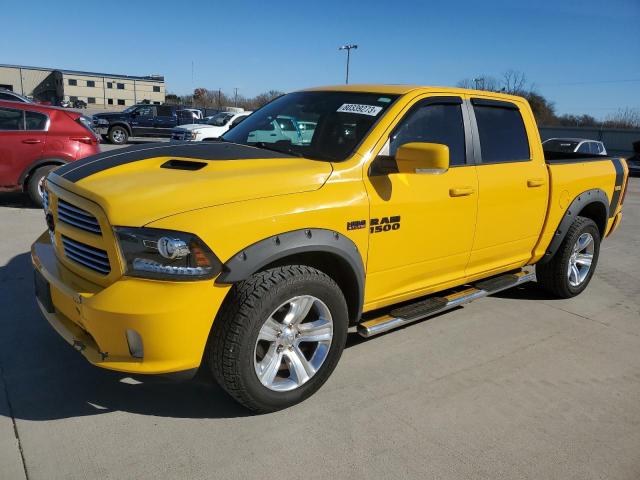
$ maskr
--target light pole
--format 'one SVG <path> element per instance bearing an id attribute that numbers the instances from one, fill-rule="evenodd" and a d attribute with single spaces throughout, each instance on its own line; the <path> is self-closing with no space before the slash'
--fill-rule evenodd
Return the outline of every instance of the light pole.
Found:
<path id="1" fill-rule="evenodd" d="M 359 45 L 355 44 L 347 44 L 340 47 L 339 46 L 339 50 L 346 50 L 347 52 L 346 74 L 346 84 L 350 83 L 349 82 L 349 72 L 350 54 L 350 50 L 353 49 L 357 49 Z"/>

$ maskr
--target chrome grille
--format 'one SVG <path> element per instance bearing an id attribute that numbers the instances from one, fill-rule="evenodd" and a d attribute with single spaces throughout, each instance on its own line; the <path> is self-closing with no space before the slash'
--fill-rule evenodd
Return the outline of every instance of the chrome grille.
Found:
<path id="1" fill-rule="evenodd" d="M 49 208 L 49 196 L 48 191 L 49 190 L 45 189 L 43 191 L 43 208 L 45 212 L 47 212 Z"/>
<path id="2" fill-rule="evenodd" d="M 92 214 L 69 203 L 59 198 L 58 203 L 58 219 L 63 222 L 86 231 L 97 234 L 101 234 L 101 229 L 98 221 Z"/>
<path id="3" fill-rule="evenodd" d="M 82 243 L 62 235 L 61 238 L 64 249 L 65 256 L 77 263 L 97 272 L 105 275 L 109 274 L 111 270 L 107 252 L 103 250 Z"/>

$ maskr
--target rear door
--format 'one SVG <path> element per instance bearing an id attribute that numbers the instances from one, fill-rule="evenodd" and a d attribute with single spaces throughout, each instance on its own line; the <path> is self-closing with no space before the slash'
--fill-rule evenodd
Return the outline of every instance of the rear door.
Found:
<path id="1" fill-rule="evenodd" d="M 173 108 L 169 106 L 160 105 L 155 107 L 156 113 L 154 128 L 155 134 L 162 136 L 170 136 L 172 129 L 178 125 L 177 117 Z"/>
<path id="2" fill-rule="evenodd" d="M 0 107 L 0 186 L 12 187 L 17 185 L 22 174 L 30 165 L 40 159 L 45 145 L 48 123 L 48 116 L 38 112 L 26 112 L 20 109 Z"/>
<path id="3" fill-rule="evenodd" d="M 548 174 L 541 149 L 530 145 L 528 138 L 539 139 L 535 123 L 525 104 L 500 101 L 489 98 L 471 98 L 469 106 L 474 138 L 474 153 L 477 165 L 479 190 L 478 203 L 478 216 L 475 237 L 467 271 L 468 276 L 494 271 L 510 266 L 519 266 L 529 259 L 540 234 L 546 214 L 548 195 Z"/>

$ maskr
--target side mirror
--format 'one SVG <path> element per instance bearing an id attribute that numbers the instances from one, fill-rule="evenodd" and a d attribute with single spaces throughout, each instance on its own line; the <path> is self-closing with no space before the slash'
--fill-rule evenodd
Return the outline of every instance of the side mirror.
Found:
<path id="1" fill-rule="evenodd" d="M 399 146 L 396 152 L 395 157 L 399 173 L 423 173 L 438 174 L 445 173 L 449 168 L 449 149 L 447 145 L 433 143 L 413 142 Z"/>
<path id="2" fill-rule="evenodd" d="M 137 111 L 133 111 L 132 113 L 131 111 L 131 116 L 134 117 L 138 116 L 141 114 Z"/>

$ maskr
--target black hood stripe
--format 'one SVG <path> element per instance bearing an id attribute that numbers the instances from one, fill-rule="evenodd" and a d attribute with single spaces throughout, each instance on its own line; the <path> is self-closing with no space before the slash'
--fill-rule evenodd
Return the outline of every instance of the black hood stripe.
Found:
<path id="1" fill-rule="evenodd" d="M 160 156 L 184 157 L 202 160 L 228 160 L 266 158 L 287 158 L 291 155 L 239 144 L 218 142 L 174 142 L 167 144 L 139 145 L 129 147 L 115 151 L 101 153 L 66 165 L 56 170 L 56 174 L 72 182 L 76 182 L 89 176 L 111 168 L 138 161 Z"/>

